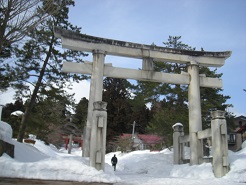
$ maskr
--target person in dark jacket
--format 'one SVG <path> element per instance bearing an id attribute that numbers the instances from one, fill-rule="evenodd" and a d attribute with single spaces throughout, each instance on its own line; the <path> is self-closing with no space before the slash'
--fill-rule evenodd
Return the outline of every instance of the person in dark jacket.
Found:
<path id="1" fill-rule="evenodd" d="M 116 165 L 118 161 L 116 155 L 114 155 L 111 160 L 112 166 L 114 167 L 114 171 L 116 171 Z"/>

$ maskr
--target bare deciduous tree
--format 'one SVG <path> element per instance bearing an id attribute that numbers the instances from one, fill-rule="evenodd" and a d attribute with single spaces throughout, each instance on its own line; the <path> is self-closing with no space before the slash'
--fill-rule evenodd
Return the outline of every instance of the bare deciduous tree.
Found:
<path id="1" fill-rule="evenodd" d="M 46 19 L 50 15 L 57 11 L 55 8 L 53 0 L 0 0 L 0 54 L 1 58 L 5 56 L 11 54 L 8 52 L 4 52 L 4 50 L 9 48 L 12 44 L 17 42 L 23 39 L 26 35 L 29 32 L 40 23 Z M 46 11 L 41 11 L 40 6 L 45 3 Z M 60 6 L 62 6 L 62 2 Z"/>

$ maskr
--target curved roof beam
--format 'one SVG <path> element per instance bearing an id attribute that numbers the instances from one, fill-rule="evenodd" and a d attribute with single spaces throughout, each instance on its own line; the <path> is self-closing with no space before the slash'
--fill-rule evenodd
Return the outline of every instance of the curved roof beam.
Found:
<path id="1" fill-rule="evenodd" d="M 155 46 L 116 40 L 92 36 L 55 27 L 54 30 L 55 36 L 62 39 L 62 47 L 70 49 L 80 51 L 91 52 L 94 50 L 101 50 L 106 51 L 107 55 L 110 55 L 127 57 L 143 59 L 144 58 L 153 58 L 154 61 L 164 62 L 185 63 L 189 63 L 192 61 L 196 61 L 200 66 L 213 67 L 220 67 L 224 65 L 226 59 L 231 56 L 231 51 L 216 52 L 198 51 L 184 50 Z"/>

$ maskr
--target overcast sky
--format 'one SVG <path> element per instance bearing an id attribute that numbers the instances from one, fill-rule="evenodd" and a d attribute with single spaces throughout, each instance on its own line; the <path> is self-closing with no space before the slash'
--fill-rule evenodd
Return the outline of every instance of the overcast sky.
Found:
<path id="1" fill-rule="evenodd" d="M 167 42 L 169 35 L 174 36 L 181 36 L 182 42 L 199 50 L 202 48 L 206 51 L 232 51 L 232 56 L 226 60 L 225 65 L 217 70 L 224 75 L 222 76 L 223 84 L 223 94 L 231 96 L 231 98 L 227 103 L 233 104 L 234 108 L 228 109 L 238 115 L 246 115 L 246 92 L 243 91 L 246 87 L 246 0 L 75 0 L 75 7 L 70 9 L 69 19 L 72 24 L 82 27 L 82 33 L 95 36 L 144 44 L 150 44 L 154 43 L 159 46 L 164 46 L 162 42 Z M 125 67 L 129 67 L 137 69 L 141 67 L 141 60 L 118 57 L 114 57 L 106 56 L 106 63 L 113 63 L 113 66 Z M 84 96 L 88 98 L 89 90 L 89 82 L 84 82 L 75 85 L 76 99 L 78 100 Z M 0 104 L 5 104 L 13 90 L 7 93 L 7 98 L 1 95 L 0 100 Z M 91 56 L 86 60 L 91 60 Z"/>
<path id="2" fill-rule="evenodd" d="M 218 72 L 223 74 L 222 78 L 223 82 L 223 94 L 232 96 L 228 103 L 234 104 L 234 108 L 228 109 L 238 115 L 242 114 L 246 115 L 246 92 L 243 91 L 246 87 L 246 0 L 81 0 L 75 0 L 75 7 L 70 10 L 69 18 L 72 23 L 82 28 L 82 33 L 95 36 L 144 44 L 150 44 L 154 43 L 159 46 L 164 46 L 162 42 L 166 42 L 169 36 L 181 36 L 182 42 L 196 48 L 198 51 L 202 48 L 206 51 L 232 51 L 232 56 L 226 60 L 225 66 L 218 68 Z M 106 62 L 113 62 L 113 66 L 140 68 L 142 64 L 140 60 L 119 57 L 114 57 L 106 56 Z"/>

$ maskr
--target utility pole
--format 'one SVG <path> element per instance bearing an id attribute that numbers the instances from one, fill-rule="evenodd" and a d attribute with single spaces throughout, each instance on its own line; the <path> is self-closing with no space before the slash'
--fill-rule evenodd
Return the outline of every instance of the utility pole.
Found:
<path id="1" fill-rule="evenodd" d="M 2 112 L 2 107 L 4 106 L 0 105 L 0 120 L 1 122 Z"/>
<path id="2" fill-rule="evenodd" d="M 135 128 L 136 122 L 134 121 L 132 125 L 133 125 L 132 135 L 132 139 L 134 139 Z"/>

